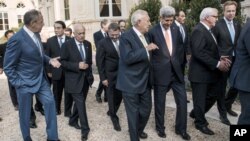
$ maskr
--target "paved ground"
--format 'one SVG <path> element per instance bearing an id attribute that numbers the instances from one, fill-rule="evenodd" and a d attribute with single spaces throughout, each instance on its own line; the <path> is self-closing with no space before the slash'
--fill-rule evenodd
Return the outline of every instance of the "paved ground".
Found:
<path id="1" fill-rule="evenodd" d="M 98 104 L 95 100 L 95 91 L 98 83 L 99 82 L 95 81 L 92 89 L 90 89 L 87 100 L 87 112 L 90 126 L 91 130 L 89 136 L 89 141 L 129 141 L 129 136 L 128 131 L 127 120 L 123 102 L 118 113 L 122 130 L 121 132 L 116 132 L 113 128 L 111 121 L 106 114 L 107 108 L 107 103 Z M 3 120 L 0 124 L 0 141 L 21 141 L 22 139 L 21 133 L 19 128 L 18 113 L 12 106 L 8 92 L 7 83 L 6 79 L 4 75 L 0 75 L 0 116 Z M 194 128 L 193 120 L 188 117 L 188 121 L 187 130 L 191 136 L 191 140 L 195 141 L 199 141 L 203 140 L 208 141 L 229 141 L 229 127 L 221 123 L 218 119 L 219 117 L 216 106 L 206 114 L 209 124 L 209 126 L 216 134 L 212 136 L 205 135 L 200 132 Z M 175 111 L 175 106 L 172 94 L 170 92 L 167 97 L 166 112 L 165 118 L 166 124 L 166 128 L 167 138 L 165 139 L 159 138 L 155 131 L 154 112 L 153 108 L 151 114 L 150 119 L 145 130 L 148 134 L 149 138 L 144 141 L 181 141 L 182 139 L 174 133 Z M 68 118 L 64 118 L 63 114 L 58 116 L 58 126 L 59 136 L 62 141 L 80 141 L 80 131 L 68 126 Z M 37 118 L 37 122 L 38 128 L 34 129 L 31 129 L 31 135 L 34 141 L 46 141 L 45 123 L 44 116 L 36 112 Z M 228 116 L 230 121 L 235 124 L 237 122 L 237 118 L 232 117 Z M 240 110 L 238 102 L 233 106 L 238 113 Z M 190 111 L 192 108 L 192 102 L 188 104 L 188 110 Z M 189 92 L 188 95 L 189 99 L 191 99 L 191 95 Z M 97 76 L 95 80 L 98 80 Z"/>

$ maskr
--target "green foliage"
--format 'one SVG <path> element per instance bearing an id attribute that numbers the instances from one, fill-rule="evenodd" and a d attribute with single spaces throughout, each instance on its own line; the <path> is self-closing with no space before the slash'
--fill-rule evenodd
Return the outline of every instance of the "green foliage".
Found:
<path id="1" fill-rule="evenodd" d="M 143 0 L 138 4 L 140 5 L 134 5 L 136 6 L 132 8 L 129 15 L 128 24 L 129 22 L 128 27 L 132 27 L 130 20 L 131 22 L 131 16 L 133 12 L 139 9 L 141 9 L 147 11 L 149 15 L 151 24 L 153 25 L 157 23 L 159 20 L 159 11 L 162 6 L 162 4 L 160 0 Z"/>

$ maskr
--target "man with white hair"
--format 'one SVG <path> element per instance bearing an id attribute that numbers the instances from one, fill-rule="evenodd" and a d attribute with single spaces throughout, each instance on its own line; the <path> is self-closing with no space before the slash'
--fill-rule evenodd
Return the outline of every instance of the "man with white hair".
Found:
<path id="1" fill-rule="evenodd" d="M 192 55 L 190 64 L 189 75 L 189 79 L 191 83 L 193 98 L 193 109 L 191 113 L 190 112 L 190 117 L 194 118 L 195 127 L 203 133 L 205 134 L 212 135 L 215 133 L 208 128 L 208 123 L 205 117 L 205 113 L 212 107 L 215 101 L 220 90 L 219 86 L 219 80 L 223 71 L 228 71 L 231 63 L 227 58 L 220 58 L 216 39 L 210 29 L 215 26 L 215 24 L 218 19 L 218 11 L 214 8 L 208 7 L 203 9 L 200 15 L 200 22 L 195 26 L 191 36 L 191 53 Z"/>
<path id="2" fill-rule="evenodd" d="M 152 60 L 154 84 L 154 93 L 155 115 L 156 129 L 159 137 L 166 138 L 164 122 L 166 95 L 169 90 L 172 89 L 177 107 L 176 118 L 175 130 L 176 134 L 180 135 L 184 140 L 190 140 L 190 136 L 186 133 L 187 123 L 187 97 L 185 87 L 183 67 L 185 63 L 185 49 L 183 46 L 183 39 L 180 32 L 179 33 L 179 28 L 173 25 L 175 13 L 175 9 L 171 6 L 167 6 L 160 9 L 160 23 L 156 25 L 149 31 L 150 41 L 156 44 L 160 48 L 152 52 Z"/>
<path id="3" fill-rule="evenodd" d="M 132 14 L 131 21 L 133 27 L 128 31 L 123 34 L 120 39 L 120 44 L 119 48 L 120 54 L 120 58 L 118 70 L 117 83 L 116 88 L 122 91 L 122 95 L 124 100 L 125 107 L 127 115 L 129 128 L 130 137 L 131 141 L 139 141 L 139 138 L 146 139 L 147 135 L 144 131 L 146 125 L 150 115 L 152 105 L 151 90 L 152 86 L 151 67 L 150 61 L 151 57 L 150 55 L 152 51 L 158 48 L 154 43 L 149 44 L 148 40 L 145 38 L 144 34 L 147 33 L 151 24 L 150 19 L 147 12 L 143 10 L 137 10 Z"/>

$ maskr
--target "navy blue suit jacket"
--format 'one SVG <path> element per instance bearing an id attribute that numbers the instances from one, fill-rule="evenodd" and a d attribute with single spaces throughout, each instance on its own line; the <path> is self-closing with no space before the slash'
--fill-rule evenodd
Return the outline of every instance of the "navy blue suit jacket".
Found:
<path id="1" fill-rule="evenodd" d="M 183 68 L 185 65 L 185 49 L 183 46 L 183 41 L 178 27 L 174 26 L 170 27 L 172 39 L 172 56 L 170 56 L 170 55 L 160 24 L 156 24 L 149 32 L 149 35 L 150 41 L 156 44 L 159 48 L 159 49 L 153 51 L 152 54 L 152 62 L 154 78 L 154 85 L 168 85 L 171 80 L 172 74 L 176 74 L 177 77 L 180 82 L 184 82 L 184 77 Z"/>
<path id="2" fill-rule="evenodd" d="M 36 93 L 39 89 L 41 86 L 42 80 L 47 78 L 45 72 L 45 63 L 49 64 L 49 57 L 45 55 L 42 48 L 42 56 L 40 53 L 39 49 L 36 44 L 23 28 L 18 32 L 13 36 L 13 37 L 9 39 L 6 50 L 4 60 L 4 71 L 8 78 L 11 84 L 17 88 L 21 88 L 26 91 L 30 93 Z M 40 43 L 42 47 L 42 43 L 40 42 Z"/>
<path id="3" fill-rule="evenodd" d="M 147 52 L 141 41 L 133 29 L 132 28 L 126 32 L 121 36 L 120 40 L 120 44 L 119 48 L 120 52 L 120 58 L 118 72 L 117 80 L 117 84 L 116 86 L 119 90 L 130 93 L 142 93 L 146 92 L 146 89 L 152 85 L 151 74 L 151 65 L 148 57 Z"/>
<path id="4" fill-rule="evenodd" d="M 250 80 L 250 22 L 248 22 L 244 28 L 242 30 L 240 36 L 238 40 L 236 51 L 236 58 L 231 71 L 230 80 L 231 85 L 235 88 L 243 91 L 250 92 L 250 86 L 249 88 Z"/>

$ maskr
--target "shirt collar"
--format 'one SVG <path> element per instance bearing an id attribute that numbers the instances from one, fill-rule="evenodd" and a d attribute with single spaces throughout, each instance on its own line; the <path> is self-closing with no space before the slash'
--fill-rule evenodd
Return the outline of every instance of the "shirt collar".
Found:
<path id="1" fill-rule="evenodd" d="M 204 25 L 207 30 L 210 30 L 209 26 L 207 26 L 204 22 L 200 21 L 200 23 Z"/>
<path id="2" fill-rule="evenodd" d="M 35 32 L 33 32 L 24 25 L 23 28 L 26 33 L 33 39 L 35 34 L 33 33 Z"/>
<path id="3" fill-rule="evenodd" d="M 133 29 L 137 35 L 138 36 L 140 36 L 138 37 L 144 36 L 142 33 L 133 26 Z"/>
<path id="4" fill-rule="evenodd" d="M 75 42 L 78 48 L 79 44 L 81 44 L 83 45 L 83 43 L 81 43 L 74 38 Z"/>
<path id="5" fill-rule="evenodd" d="M 176 20 L 175 19 L 175 24 L 179 27 L 181 24 Z"/>
<path id="6" fill-rule="evenodd" d="M 60 36 L 62 37 L 57 36 L 58 39 L 62 38 L 63 41 L 65 39 L 65 35 Z"/>
<path id="7" fill-rule="evenodd" d="M 223 19 L 225 20 L 226 24 L 231 23 L 229 22 L 233 23 L 233 19 L 232 21 L 227 20 L 225 17 Z"/>

